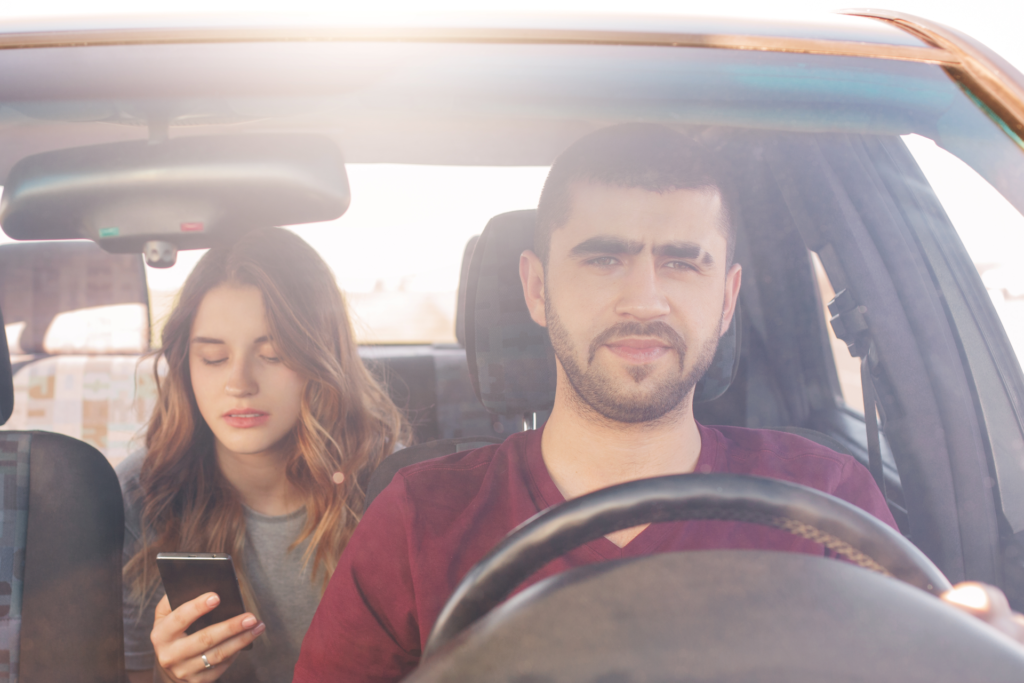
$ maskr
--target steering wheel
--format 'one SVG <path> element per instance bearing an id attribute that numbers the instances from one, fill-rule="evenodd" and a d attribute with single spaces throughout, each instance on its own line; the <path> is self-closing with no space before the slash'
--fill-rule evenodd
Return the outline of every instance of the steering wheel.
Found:
<path id="1" fill-rule="evenodd" d="M 987 680 L 1018 679 L 1024 671 L 1024 650 L 983 623 L 931 597 L 951 588 L 947 579 L 920 550 L 888 526 L 857 507 L 816 490 L 784 481 L 728 474 L 690 474 L 635 481 L 598 491 L 542 512 L 518 527 L 467 574 L 443 608 L 426 644 L 423 665 L 407 680 L 421 682 L 449 680 L 684 680 L 817 680 L 837 677 L 846 665 L 858 666 L 857 680 L 876 674 L 889 679 L 910 657 L 932 681 L 978 677 L 977 662 Z M 848 560 L 850 564 L 802 554 L 736 550 L 665 554 L 581 567 L 538 583 L 494 610 L 529 576 L 555 558 L 600 536 L 645 523 L 695 519 L 744 521 L 768 525 L 814 541 Z"/>

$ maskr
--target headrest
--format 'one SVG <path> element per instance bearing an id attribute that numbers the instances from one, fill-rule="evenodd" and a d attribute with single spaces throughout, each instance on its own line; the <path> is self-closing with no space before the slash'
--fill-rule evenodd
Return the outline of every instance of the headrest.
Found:
<path id="1" fill-rule="evenodd" d="M 466 294 L 469 278 L 469 271 L 472 255 L 479 236 L 474 234 L 468 241 L 465 247 L 461 264 L 457 298 L 457 306 L 455 322 L 456 326 L 456 340 L 464 349 L 466 346 L 466 320 L 465 316 L 466 306 Z"/>
<path id="2" fill-rule="evenodd" d="M 14 402 L 12 368 L 7 344 L 6 335 L 0 335 L 0 425 L 5 424 L 12 414 Z M 0 310 L 0 327 L 3 327 L 3 317 L 2 310 Z"/>
<path id="3" fill-rule="evenodd" d="M 468 363 L 478 397 L 488 410 L 499 415 L 514 416 L 549 410 L 554 402 L 556 374 L 554 354 L 546 329 L 533 322 L 524 299 L 519 273 L 519 257 L 524 250 L 533 248 L 533 234 L 536 210 L 521 210 L 498 215 L 490 220 L 471 251 L 465 299 L 465 333 Z M 738 368 L 740 335 L 738 310 L 728 332 L 722 338 L 711 366 L 695 390 L 694 402 L 706 402 L 718 398 L 729 388 Z"/>
<path id="4" fill-rule="evenodd" d="M 112 255 L 87 240 L 62 242 L 38 242 L 0 245 L 0 306 L 6 313 L 6 336 L 10 354 L 103 354 L 107 353 L 138 354 L 149 349 L 149 317 L 147 287 L 142 257 L 136 254 Z"/>
<path id="5" fill-rule="evenodd" d="M 466 338 L 467 358 L 476 393 L 485 407 L 493 413 L 510 416 L 549 410 L 554 402 L 556 373 L 554 353 L 546 330 L 532 320 L 525 302 L 519 274 L 519 259 L 522 252 L 533 247 L 533 228 L 536 210 L 523 210 L 501 214 L 491 219 L 477 241 L 472 253 L 466 290 Z"/>

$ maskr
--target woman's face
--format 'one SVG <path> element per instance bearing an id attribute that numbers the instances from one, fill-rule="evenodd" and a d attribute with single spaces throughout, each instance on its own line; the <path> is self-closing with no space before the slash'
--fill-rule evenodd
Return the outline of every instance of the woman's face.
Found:
<path id="1" fill-rule="evenodd" d="M 191 382 L 200 413 L 215 435 L 218 454 L 254 455 L 268 453 L 292 430 L 300 415 L 300 399 L 306 383 L 297 373 L 283 364 L 279 357 L 268 327 L 261 292 L 254 287 L 228 284 L 217 287 L 208 292 L 198 308 L 191 331 L 189 361 Z"/>

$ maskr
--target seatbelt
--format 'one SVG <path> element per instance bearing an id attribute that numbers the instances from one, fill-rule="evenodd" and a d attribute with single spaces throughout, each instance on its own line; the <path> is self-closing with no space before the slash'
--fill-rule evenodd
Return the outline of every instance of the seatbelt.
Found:
<path id="1" fill-rule="evenodd" d="M 831 315 L 830 323 L 837 337 L 846 343 L 852 356 L 861 358 L 861 377 L 868 450 L 869 470 L 886 500 L 888 500 L 886 489 L 881 455 L 876 393 L 871 372 L 871 366 L 877 363 L 877 356 L 864 315 L 866 307 L 857 305 L 849 291 L 845 289 L 837 293 L 835 297 L 827 306 Z"/>
<path id="2" fill-rule="evenodd" d="M 870 370 L 873 360 L 874 346 L 870 343 L 867 353 L 861 360 L 861 376 L 865 419 L 867 435 L 869 463 L 869 470 L 876 481 L 885 499 L 888 500 L 884 476 L 884 470 L 881 456 L 878 418 L 876 409 L 877 401 Z"/>

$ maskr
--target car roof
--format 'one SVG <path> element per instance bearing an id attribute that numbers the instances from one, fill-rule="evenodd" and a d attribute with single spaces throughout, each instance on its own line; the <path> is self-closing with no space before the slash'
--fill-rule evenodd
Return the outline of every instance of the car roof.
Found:
<path id="1" fill-rule="evenodd" d="M 796 45 L 801 41 L 819 41 L 856 44 L 896 47 L 932 47 L 928 42 L 888 24 L 862 16 L 833 14 L 802 21 L 690 16 L 671 14 L 581 14 L 471 13 L 365 13 L 332 12 L 320 14 L 296 13 L 232 14 L 172 14 L 59 17 L 0 20 L 0 48 L 100 45 L 167 42 L 294 40 L 425 40 L 603 42 L 719 46 L 741 45 L 740 38 L 781 39 L 775 43 L 763 43 L 780 47 L 784 38 Z"/>
<path id="2" fill-rule="evenodd" d="M 620 48 L 726 48 L 707 53 L 782 53 L 798 59 L 808 54 L 850 58 L 877 57 L 910 67 L 951 63 L 950 53 L 888 23 L 864 17 L 833 15 L 816 22 L 801 22 L 676 16 L 476 14 L 418 14 L 389 19 L 388 25 L 371 15 L 333 13 L 320 16 L 300 15 L 88 17 L 0 21 L 0 101 L 8 105 L 0 114 L 0 184 L 16 161 L 41 151 L 140 138 L 150 118 L 137 112 L 145 101 L 186 102 L 188 121 L 174 120 L 176 136 L 256 132 L 271 128 L 325 133 L 337 141 L 348 161 L 485 165 L 546 165 L 567 143 L 587 130 L 585 126 L 564 126 L 565 111 L 541 125 L 535 111 L 529 125 L 520 121 L 521 140 L 514 141 L 490 127 L 490 137 L 459 120 L 442 125 L 438 116 L 400 123 L 386 117 L 368 122 L 314 117 L 307 106 L 305 121 L 262 108 L 247 119 L 222 103 L 232 98 L 335 97 L 332 111 L 352 111 L 368 101 L 356 97 L 354 107 L 339 101 L 368 84 L 394 84 L 393 65 L 416 50 L 441 50 L 446 45 L 492 53 L 534 45 L 552 47 L 613 48 L 604 61 L 620 71 L 617 83 L 630 83 L 629 63 L 619 64 Z M 499 77 L 485 60 L 466 66 L 466 58 L 442 57 L 458 68 L 443 65 L 432 73 L 457 74 L 463 100 L 452 99 L 452 108 L 476 100 L 503 77 L 501 96 L 508 102 L 526 101 L 522 94 L 558 91 L 562 83 L 583 82 L 573 74 L 552 72 L 537 61 L 531 77 L 505 52 Z M 448 83 L 426 79 L 418 91 L 439 100 Z M 384 107 L 402 97 L 414 97 L 416 92 L 403 84 L 384 95 Z M 575 68 L 596 73 L 605 67 L 589 56 Z M 493 126 L 499 117 L 491 115 L 483 125 Z M 860 93 L 884 91 L 869 86 Z M 324 69 L 326 63 L 343 67 Z"/>

